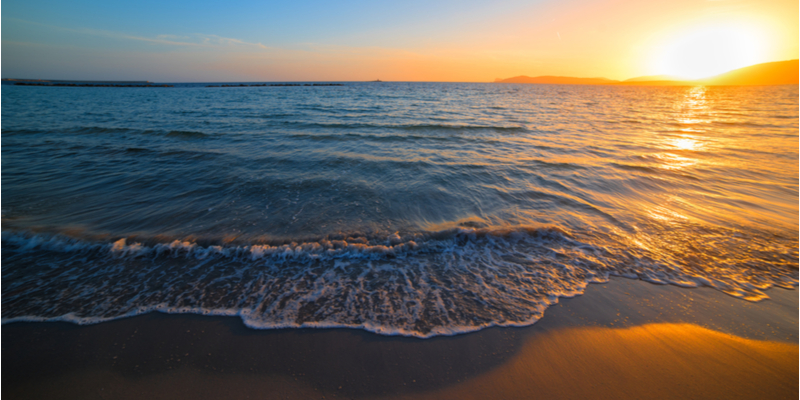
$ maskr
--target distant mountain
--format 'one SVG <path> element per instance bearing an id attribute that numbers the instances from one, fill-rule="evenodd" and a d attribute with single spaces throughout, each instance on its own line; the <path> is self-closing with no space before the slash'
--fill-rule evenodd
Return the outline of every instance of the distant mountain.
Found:
<path id="1" fill-rule="evenodd" d="M 521 83 L 544 84 L 571 84 L 594 85 L 610 84 L 618 82 L 618 81 L 602 78 L 581 78 L 557 76 L 541 76 L 535 77 L 519 76 L 511 78 L 499 80 L 495 80 L 495 82 L 502 83 Z"/>
<path id="2" fill-rule="evenodd" d="M 738 69 L 713 77 L 696 81 L 697 83 L 707 85 L 775 85 L 798 84 L 799 60 L 791 60 L 787 61 L 764 63 Z"/>
<path id="3" fill-rule="evenodd" d="M 697 80 L 681 80 L 675 77 L 666 75 L 645 76 L 633 78 L 623 81 L 619 81 L 602 78 L 580 78 L 556 76 L 543 76 L 535 77 L 521 76 L 505 79 L 495 79 L 495 82 L 502 83 L 562 84 L 605 85 L 648 86 L 685 86 L 704 85 L 713 86 L 736 85 L 775 85 L 798 84 L 799 68 L 799 60 L 783 61 L 758 64 L 730 71 L 713 77 Z"/>

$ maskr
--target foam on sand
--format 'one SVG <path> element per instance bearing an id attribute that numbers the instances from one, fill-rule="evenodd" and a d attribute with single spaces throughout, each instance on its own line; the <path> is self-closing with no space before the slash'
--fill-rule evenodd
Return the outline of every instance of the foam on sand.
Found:
<path id="1" fill-rule="evenodd" d="M 240 317 L 248 327 L 259 329 L 294 328 L 358 328 L 381 334 L 426 337 L 461 334 L 495 326 L 528 326 L 538 321 L 551 304 L 583 293 L 589 283 L 603 283 L 613 275 L 684 287 L 706 286 L 755 302 L 769 297 L 763 291 L 773 286 L 792 288 L 797 285 L 796 269 L 765 261 L 758 277 L 747 273 L 751 264 L 722 263 L 704 269 L 632 253 L 626 250 L 582 241 L 567 232 L 553 227 L 511 227 L 503 228 L 458 228 L 404 235 L 394 234 L 371 236 L 355 235 L 287 243 L 207 244 L 179 240 L 151 243 L 123 238 L 102 242 L 49 235 L 6 232 L 3 236 L 3 323 L 22 321 L 64 321 L 86 325 L 157 311 L 166 313 Z"/>

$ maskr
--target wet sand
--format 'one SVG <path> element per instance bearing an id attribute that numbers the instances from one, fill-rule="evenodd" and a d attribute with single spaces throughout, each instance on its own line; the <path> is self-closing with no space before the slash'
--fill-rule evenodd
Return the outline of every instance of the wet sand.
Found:
<path id="1" fill-rule="evenodd" d="M 7 398 L 359 398 L 548 398 L 798 398 L 798 290 L 769 289 L 770 299 L 753 304 L 707 288 L 687 289 L 616 278 L 606 285 L 591 285 L 583 296 L 565 300 L 547 310 L 544 319 L 526 328 L 493 328 L 465 335 L 425 339 L 381 336 L 358 330 L 340 329 L 325 330 L 299 329 L 258 331 L 245 328 L 238 318 L 153 314 L 90 326 L 77 326 L 65 323 L 15 323 L 2 325 L 2 395 Z"/>

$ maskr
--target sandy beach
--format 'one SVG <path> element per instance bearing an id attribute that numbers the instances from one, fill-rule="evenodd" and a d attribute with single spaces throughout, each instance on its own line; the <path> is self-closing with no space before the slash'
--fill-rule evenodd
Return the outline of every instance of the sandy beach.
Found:
<path id="1" fill-rule="evenodd" d="M 2 396 L 12 399 L 41 398 L 400 398 L 503 398 L 510 399 L 533 398 L 798 398 L 798 290 L 769 289 L 770 299 L 756 303 L 747 302 L 707 288 L 686 289 L 615 278 L 607 284 L 591 285 L 583 296 L 562 300 L 533 326 L 522 328 L 491 328 L 471 334 L 425 339 L 380 336 L 359 330 L 330 329 L 251 330 L 237 318 L 172 315 L 157 313 L 89 326 L 80 326 L 64 323 L 11 323 L 2 327 Z"/>

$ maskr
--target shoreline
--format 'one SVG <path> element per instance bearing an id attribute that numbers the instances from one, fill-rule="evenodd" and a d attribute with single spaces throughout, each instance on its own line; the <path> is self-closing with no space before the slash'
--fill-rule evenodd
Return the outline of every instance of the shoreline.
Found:
<path id="1" fill-rule="evenodd" d="M 638 396 L 648 393 L 662 397 L 720 396 L 750 398 L 757 394 L 776 398 L 797 396 L 798 290 L 768 289 L 769 299 L 754 304 L 707 288 L 681 288 L 613 277 L 609 283 L 589 285 L 582 296 L 559 299 L 536 324 L 526 327 L 493 327 L 465 334 L 424 339 L 399 336 L 383 336 L 352 328 L 255 330 L 245 327 L 240 318 L 154 313 L 86 326 L 60 322 L 15 322 L 2 325 L 3 394 L 13 398 L 75 397 L 92 398 L 169 398 L 251 396 L 302 398 L 341 397 L 349 398 L 418 397 L 442 398 L 485 397 L 496 393 L 501 398 L 527 398 L 538 393 L 552 398 Z M 637 379 L 618 375 L 628 372 Z M 658 371 L 666 371 L 660 381 Z"/>
<path id="2" fill-rule="evenodd" d="M 690 302 L 698 302 L 695 298 L 699 293 L 701 299 L 714 301 L 715 295 L 705 293 L 708 289 L 712 293 L 723 294 L 727 297 L 751 304 L 756 304 L 770 299 L 768 293 L 764 299 L 754 300 L 725 293 L 717 289 L 705 286 L 694 287 L 671 283 L 662 283 L 620 276 L 610 276 L 607 282 L 588 282 L 585 289 L 578 295 L 558 297 L 556 302 L 547 306 L 543 317 L 532 322 L 503 325 L 496 323 L 468 329 L 435 333 L 424 336 L 397 330 L 393 330 L 364 325 L 316 324 L 307 323 L 302 326 L 295 326 L 290 324 L 270 326 L 255 326 L 248 324 L 245 318 L 246 314 L 234 312 L 207 312 L 201 308 L 171 312 L 158 308 L 153 308 L 139 313 L 129 314 L 98 321 L 85 322 L 83 318 L 75 317 L 69 314 L 55 319 L 40 317 L 14 317 L 2 320 L 0 326 L 23 324 L 65 324 L 70 326 L 85 327 L 150 316 L 156 319 L 174 317 L 198 317 L 202 319 L 213 318 L 233 319 L 238 322 L 228 322 L 232 324 L 240 323 L 246 329 L 256 331 L 273 331 L 302 330 L 324 331 L 333 330 L 358 331 L 383 337 L 398 337 L 425 340 L 442 337 L 456 337 L 475 333 L 489 329 L 527 329 L 538 323 L 549 313 L 551 308 L 559 306 L 563 302 L 584 296 L 588 289 L 595 286 L 602 289 L 611 284 L 613 296 L 619 296 L 619 285 L 625 282 L 638 282 L 652 285 L 677 288 L 670 296 L 676 296 L 676 299 L 668 299 L 669 303 L 675 305 L 678 297 Z M 628 305 L 627 313 L 638 312 L 641 316 L 632 324 L 637 325 L 657 322 L 680 323 L 691 323 L 722 332 L 749 338 L 794 342 L 798 342 L 798 335 L 794 334 L 794 340 L 777 336 L 753 336 L 753 332 L 745 329 L 748 325 L 736 326 L 727 321 L 727 325 L 714 324 L 713 315 L 707 322 L 697 318 L 688 318 L 690 314 L 686 314 L 678 318 L 672 312 L 668 313 L 665 319 L 656 319 L 654 315 L 642 313 L 641 309 L 637 310 Z M 797 287 L 790 289 L 776 285 L 762 291 L 770 293 L 777 293 L 798 291 Z M 702 288 L 692 296 L 682 293 L 680 289 L 694 290 Z M 628 289 L 637 287 L 639 295 L 653 291 L 643 290 L 635 285 L 627 285 Z M 604 320 L 593 323 L 613 327 L 615 323 Z M 595 308 L 592 313 L 596 315 L 603 315 L 603 310 Z M 549 323 L 561 326 L 565 323 L 560 319 Z M 605 297 L 603 304 L 616 301 Z M 620 324 L 630 323 L 627 316 Z M 779 296 L 784 302 L 786 296 Z"/>

